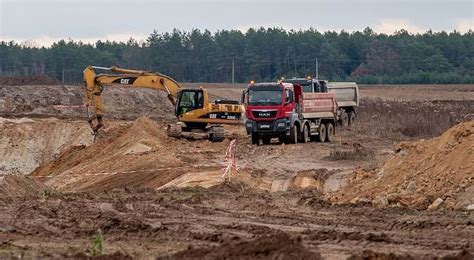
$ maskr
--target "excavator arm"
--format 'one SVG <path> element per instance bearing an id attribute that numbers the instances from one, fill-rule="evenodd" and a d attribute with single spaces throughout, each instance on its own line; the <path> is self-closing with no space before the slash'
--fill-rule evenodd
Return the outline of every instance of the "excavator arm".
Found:
<path id="1" fill-rule="evenodd" d="M 178 92 L 181 90 L 181 86 L 175 80 L 168 76 L 155 72 L 150 72 L 138 70 L 122 69 L 124 68 L 112 67 L 108 68 L 104 67 L 89 66 L 84 70 L 83 74 L 85 86 L 85 98 L 88 115 L 88 121 L 95 135 L 99 129 L 103 126 L 102 115 L 103 117 L 103 107 L 101 95 L 103 89 L 103 85 L 109 85 L 120 84 L 135 87 L 148 88 L 166 91 L 169 99 L 173 105 L 176 105 L 176 100 Z M 97 74 L 95 70 L 103 70 L 112 72 L 116 74 Z M 94 118 L 89 108 L 92 104 L 95 116 Z M 94 125 L 94 119 L 97 119 L 97 123 Z"/>

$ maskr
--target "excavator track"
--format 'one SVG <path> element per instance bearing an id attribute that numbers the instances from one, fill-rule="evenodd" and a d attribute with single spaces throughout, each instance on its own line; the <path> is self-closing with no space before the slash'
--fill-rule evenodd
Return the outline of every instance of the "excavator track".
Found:
<path id="1" fill-rule="evenodd" d="M 182 136 L 182 128 L 181 124 L 169 124 L 167 130 L 167 135 L 170 137 L 177 138 L 181 138 Z"/>
<path id="2" fill-rule="evenodd" d="M 222 142 L 225 138 L 225 132 L 223 127 L 221 126 L 211 126 L 211 129 L 209 133 L 209 140 L 213 142 Z"/>

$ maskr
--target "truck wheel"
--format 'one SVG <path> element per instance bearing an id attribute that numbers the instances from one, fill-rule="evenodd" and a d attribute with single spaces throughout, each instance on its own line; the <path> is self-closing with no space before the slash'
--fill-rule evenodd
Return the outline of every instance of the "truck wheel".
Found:
<path id="1" fill-rule="evenodd" d="M 262 137 L 262 143 L 266 145 L 267 145 L 271 143 L 271 138 L 266 136 Z"/>
<path id="2" fill-rule="evenodd" d="M 326 126 L 326 141 L 328 142 L 332 142 L 334 138 L 334 127 L 332 123 L 327 123 Z"/>
<path id="3" fill-rule="evenodd" d="M 324 124 L 320 124 L 318 131 L 318 141 L 321 142 L 325 142 L 326 138 L 326 128 Z"/>
<path id="4" fill-rule="evenodd" d="M 284 142 L 286 145 L 288 138 L 287 140 L 286 136 L 279 136 L 278 138 L 279 142 L 283 144 Z"/>
<path id="5" fill-rule="evenodd" d="M 307 125 L 304 125 L 303 132 L 301 134 L 301 141 L 304 143 L 306 143 L 310 141 L 309 128 Z"/>
<path id="6" fill-rule="evenodd" d="M 350 126 L 354 124 L 356 119 L 356 115 L 354 111 L 353 111 L 349 113 L 349 117 L 348 124 Z"/>
<path id="7" fill-rule="evenodd" d="M 342 128 L 343 127 L 347 127 L 349 124 L 349 116 L 344 110 L 341 114 L 340 120 Z"/>
<path id="8" fill-rule="evenodd" d="M 258 145 L 259 143 L 259 137 L 256 133 L 252 133 L 251 136 L 252 145 L 253 144 Z"/>
<path id="9" fill-rule="evenodd" d="M 297 126 L 295 125 L 294 124 L 290 130 L 290 134 L 289 138 L 288 143 L 295 144 L 297 144 L 298 140 L 298 135 Z"/>

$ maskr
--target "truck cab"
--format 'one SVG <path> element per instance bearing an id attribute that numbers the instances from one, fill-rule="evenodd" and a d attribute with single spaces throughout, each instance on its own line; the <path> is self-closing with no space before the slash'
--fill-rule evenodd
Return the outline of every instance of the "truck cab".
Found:
<path id="1" fill-rule="evenodd" d="M 280 142 L 288 143 L 307 142 L 311 140 L 311 136 L 324 136 L 322 142 L 326 140 L 327 134 L 325 130 L 325 126 L 320 127 L 322 123 L 331 122 L 331 136 L 327 139 L 332 139 L 332 133 L 334 133 L 334 121 L 336 105 L 334 95 L 329 93 L 304 93 L 303 86 L 299 84 L 280 81 L 276 83 L 255 83 L 248 85 L 248 89 L 244 91 L 242 100 L 246 107 L 246 114 L 247 120 L 245 124 L 247 133 L 251 136 L 253 144 L 260 144 L 260 140 L 264 144 L 269 144 L 272 138 L 278 138 Z M 325 131 L 320 133 L 321 128 Z"/>

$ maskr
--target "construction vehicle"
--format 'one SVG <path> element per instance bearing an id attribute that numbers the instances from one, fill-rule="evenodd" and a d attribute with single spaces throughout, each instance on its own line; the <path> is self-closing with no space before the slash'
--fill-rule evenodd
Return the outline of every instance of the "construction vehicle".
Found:
<path id="1" fill-rule="evenodd" d="M 343 127 L 350 126 L 354 124 L 357 116 L 356 109 L 359 105 L 359 92 L 357 84 L 354 82 L 330 82 L 327 89 L 329 93 L 336 93 L 336 100 L 338 107 L 338 121 Z"/>
<path id="2" fill-rule="evenodd" d="M 170 124 L 168 127 L 168 135 L 172 137 L 194 139 L 202 139 L 206 138 L 214 142 L 220 142 L 224 140 L 224 129 L 221 124 L 239 124 L 244 107 L 240 105 L 238 101 L 224 100 L 217 100 L 210 102 L 208 91 L 202 87 L 196 88 L 183 89 L 178 82 L 170 77 L 160 73 L 114 67 L 106 68 L 107 67 L 87 66 L 83 72 L 83 76 L 85 84 L 85 95 L 88 117 L 88 121 L 95 136 L 98 130 L 104 126 L 103 121 L 104 110 L 101 95 L 105 85 L 114 86 L 115 84 L 126 85 L 133 87 L 149 88 L 167 92 L 168 98 L 175 107 L 175 114 L 179 121 L 177 124 Z M 114 72 L 110 74 L 97 74 L 95 70 L 102 70 Z M 89 109 L 90 104 L 94 109 L 95 117 Z M 93 120 L 97 120 L 96 124 Z"/>
<path id="3" fill-rule="evenodd" d="M 336 101 L 338 108 L 337 115 L 336 113 L 337 118 L 336 122 L 343 127 L 351 126 L 356 121 L 356 109 L 359 105 L 359 92 L 357 84 L 354 82 L 330 82 L 323 80 L 316 79 L 310 77 L 304 78 L 283 79 L 283 82 L 292 83 L 301 85 L 304 93 L 334 93 L 336 96 Z"/>
<path id="4" fill-rule="evenodd" d="M 278 138 L 280 142 L 289 143 L 308 142 L 313 140 L 317 140 L 321 142 L 332 141 L 335 133 L 335 125 L 337 118 L 338 107 L 336 101 L 336 94 L 332 93 L 314 92 L 314 88 L 310 91 L 300 84 L 296 82 L 291 83 L 280 81 L 276 83 L 251 83 L 243 93 L 242 100 L 246 107 L 246 112 L 247 120 L 245 124 L 247 133 L 251 136 L 252 144 L 269 144 L 272 138 Z M 317 86 L 324 87 L 322 84 Z"/>

